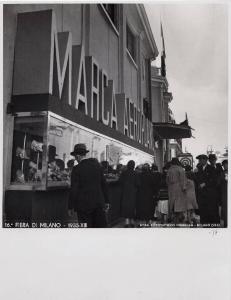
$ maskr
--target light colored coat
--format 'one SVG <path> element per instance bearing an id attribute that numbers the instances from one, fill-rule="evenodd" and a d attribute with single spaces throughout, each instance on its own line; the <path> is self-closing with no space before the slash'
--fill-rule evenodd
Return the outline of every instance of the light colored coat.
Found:
<path id="1" fill-rule="evenodd" d="M 169 169 L 167 175 L 166 181 L 168 186 L 169 202 L 169 213 L 176 212 L 183 212 L 187 210 L 187 206 L 186 195 L 185 191 L 186 189 L 187 180 L 184 169 L 180 166 L 176 165 L 172 165 Z"/>
<path id="2" fill-rule="evenodd" d="M 187 210 L 198 209 L 198 205 L 196 200 L 195 187 L 193 180 L 187 179 L 186 190 L 186 198 L 187 206 Z"/>

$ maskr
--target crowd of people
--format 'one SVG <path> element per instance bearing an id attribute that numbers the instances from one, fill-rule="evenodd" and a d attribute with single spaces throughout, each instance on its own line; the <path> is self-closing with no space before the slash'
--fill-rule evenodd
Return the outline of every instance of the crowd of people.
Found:
<path id="1" fill-rule="evenodd" d="M 194 171 L 189 164 L 183 167 L 178 159 L 174 158 L 164 166 L 162 173 L 158 172 L 158 166 L 145 164 L 140 168 L 134 169 L 134 161 L 129 161 L 127 168 L 121 175 L 119 181 L 122 187 L 121 216 L 125 217 L 125 227 L 146 226 L 156 224 L 167 224 L 210 227 L 227 227 L 227 191 L 228 169 L 228 160 L 224 160 L 222 164 L 216 163 L 217 159 L 214 154 L 206 155 L 197 155 L 198 163 Z"/>
<path id="2" fill-rule="evenodd" d="M 158 172 L 157 166 L 153 165 L 151 168 L 145 163 L 139 172 L 138 169 L 134 170 L 134 161 L 128 163 L 127 170 L 123 172 L 120 178 L 122 186 L 122 211 L 121 215 L 125 218 L 125 227 L 130 227 L 156 223 L 177 225 L 182 224 L 193 226 L 216 227 L 227 227 L 227 191 L 228 169 L 228 160 L 224 160 L 222 164 L 216 163 L 217 159 L 214 154 L 202 155 L 197 156 L 198 162 L 197 166 L 194 171 L 190 165 L 183 167 L 178 159 L 174 158 L 164 166 L 162 174 Z"/>
<path id="3" fill-rule="evenodd" d="M 156 224 L 167 224 L 197 226 L 227 227 L 227 191 L 228 169 L 228 160 L 224 160 L 221 164 L 216 163 L 217 159 L 213 153 L 208 156 L 204 155 L 197 156 L 198 163 L 194 171 L 190 165 L 183 167 L 178 159 L 174 158 L 164 166 L 162 172 L 158 172 L 158 168 L 154 163 L 151 167 L 147 162 L 137 167 L 132 159 L 124 166 L 120 165 L 117 171 L 118 178 L 118 184 L 120 187 L 120 215 L 123 220 L 123 227 L 141 227 L 152 226 Z M 106 162 L 100 163 L 94 158 L 86 158 L 87 150 L 85 144 L 77 144 L 71 153 L 79 163 L 73 167 L 71 174 L 71 189 L 69 205 L 69 212 L 73 211 L 77 212 L 79 222 L 87 223 L 87 227 L 107 227 L 107 213 L 110 207 L 110 202 L 107 183 L 105 177 L 106 171 L 109 167 Z"/>

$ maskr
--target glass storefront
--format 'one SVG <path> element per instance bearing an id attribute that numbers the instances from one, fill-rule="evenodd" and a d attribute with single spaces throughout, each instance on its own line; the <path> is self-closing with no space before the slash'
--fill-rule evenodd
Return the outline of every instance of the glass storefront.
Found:
<path id="1" fill-rule="evenodd" d="M 137 149 L 86 128 L 52 113 L 48 112 L 42 116 L 23 116 L 23 114 L 15 117 L 14 130 L 12 160 L 11 183 L 11 188 L 20 186 L 21 189 L 45 189 L 51 187 L 61 187 L 70 185 L 70 177 L 73 166 L 77 163 L 74 158 L 70 153 L 74 149 L 74 145 L 80 143 L 85 143 L 89 152 L 86 156 L 95 158 L 101 163 L 105 173 L 110 178 L 116 178 L 122 166 L 126 165 L 129 160 L 135 160 L 136 166 L 146 163 L 153 164 L 153 156 Z"/>
<path id="2" fill-rule="evenodd" d="M 12 158 L 11 179 L 11 183 L 17 186 L 27 185 L 32 187 L 35 186 L 40 186 L 44 185 L 45 181 L 45 171 L 43 167 L 43 162 L 45 158 L 44 153 L 44 140 L 45 118 L 44 116 L 25 116 L 21 117 L 15 117 L 14 126 L 13 141 Z"/>

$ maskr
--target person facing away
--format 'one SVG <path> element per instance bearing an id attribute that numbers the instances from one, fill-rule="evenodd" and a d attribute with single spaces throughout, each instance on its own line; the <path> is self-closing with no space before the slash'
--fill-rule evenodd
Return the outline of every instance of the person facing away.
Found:
<path id="1" fill-rule="evenodd" d="M 92 158 L 86 158 L 86 154 L 89 152 L 86 148 L 86 144 L 76 144 L 74 147 L 74 151 L 70 153 L 78 161 L 78 165 L 74 166 L 72 170 L 71 179 L 71 187 L 69 203 L 69 209 L 74 209 L 77 213 L 79 223 L 86 223 L 87 227 L 91 227 L 102 228 L 107 226 L 106 218 L 105 214 L 105 210 L 109 209 L 109 201 L 107 184 L 103 175 L 102 169 L 100 165 L 96 159 Z"/>
<path id="2" fill-rule="evenodd" d="M 137 173 L 134 171 L 135 163 L 132 159 L 127 163 L 127 167 L 126 170 L 122 172 L 119 179 L 119 183 L 121 186 L 121 216 L 125 218 L 125 227 L 134 227 L 134 223 L 136 208 L 136 203 L 137 193 L 139 186 L 139 181 Z"/>
<path id="3" fill-rule="evenodd" d="M 178 159 L 176 158 L 172 158 L 171 165 L 172 166 L 168 169 L 166 181 L 168 186 L 169 204 L 169 215 L 171 216 L 173 215 L 176 224 L 183 221 L 184 217 L 183 215 L 187 210 L 187 205 L 185 197 L 186 185 L 186 179 L 185 172 Z"/>
<path id="4" fill-rule="evenodd" d="M 155 206 L 155 202 L 153 197 L 154 195 L 154 185 L 153 176 L 150 170 L 149 164 L 145 163 L 143 166 L 142 171 L 139 175 L 140 183 L 140 187 L 138 191 L 136 210 L 136 218 L 141 221 L 147 223 L 151 224 L 151 223 L 154 218 Z"/>
<path id="5" fill-rule="evenodd" d="M 217 224 L 220 222 L 219 213 L 219 201 L 217 185 L 218 185 L 218 178 L 216 172 L 214 171 L 214 167 L 208 164 L 208 156 L 203 154 L 196 157 L 199 161 L 200 166 L 196 174 L 196 178 L 198 195 L 198 201 L 200 217 L 200 224 L 208 224 L 209 227 L 211 223 L 212 224 Z"/>
<path id="6" fill-rule="evenodd" d="M 152 164 L 151 171 L 151 172 L 153 176 L 154 194 L 155 206 L 156 206 L 158 199 L 158 197 L 161 185 L 162 175 L 158 170 L 158 166 L 154 164 Z"/>

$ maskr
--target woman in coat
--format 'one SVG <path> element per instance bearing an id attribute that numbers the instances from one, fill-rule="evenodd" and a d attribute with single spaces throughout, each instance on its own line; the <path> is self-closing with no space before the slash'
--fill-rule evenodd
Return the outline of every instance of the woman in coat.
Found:
<path id="1" fill-rule="evenodd" d="M 136 206 L 136 200 L 137 192 L 139 185 L 139 183 L 138 176 L 134 170 L 135 164 L 134 160 L 130 160 L 127 164 L 127 170 L 123 171 L 119 179 L 119 182 L 121 186 L 121 192 L 122 190 L 121 199 L 121 216 L 125 218 L 125 227 L 134 227 L 135 210 Z"/>
<path id="2" fill-rule="evenodd" d="M 196 199 L 196 194 L 194 180 L 194 174 L 192 171 L 192 167 L 188 166 L 185 169 L 186 176 L 187 178 L 186 189 L 185 194 L 187 206 L 187 220 L 189 224 L 194 223 L 195 225 L 196 221 L 195 218 L 194 211 L 198 209 L 198 205 Z"/>
<path id="3" fill-rule="evenodd" d="M 169 213 L 170 219 L 172 215 L 174 216 L 174 220 L 176 224 L 183 221 L 184 217 L 184 212 L 188 211 L 187 210 L 187 204 L 185 195 L 186 187 L 187 180 L 186 179 L 185 172 L 178 159 L 177 158 L 173 158 L 171 162 L 171 166 L 168 171 L 166 181 L 167 181 L 169 198 Z"/>
<path id="4" fill-rule="evenodd" d="M 155 206 L 154 194 L 155 184 L 153 175 L 150 170 L 150 168 L 148 164 L 144 164 L 142 170 L 143 171 L 139 174 L 140 182 L 140 187 L 138 193 L 136 211 L 136 215 L 137 219 L 143 221 L 141 222 L 150 223 L 153 218 L 154 218 Z"/>

